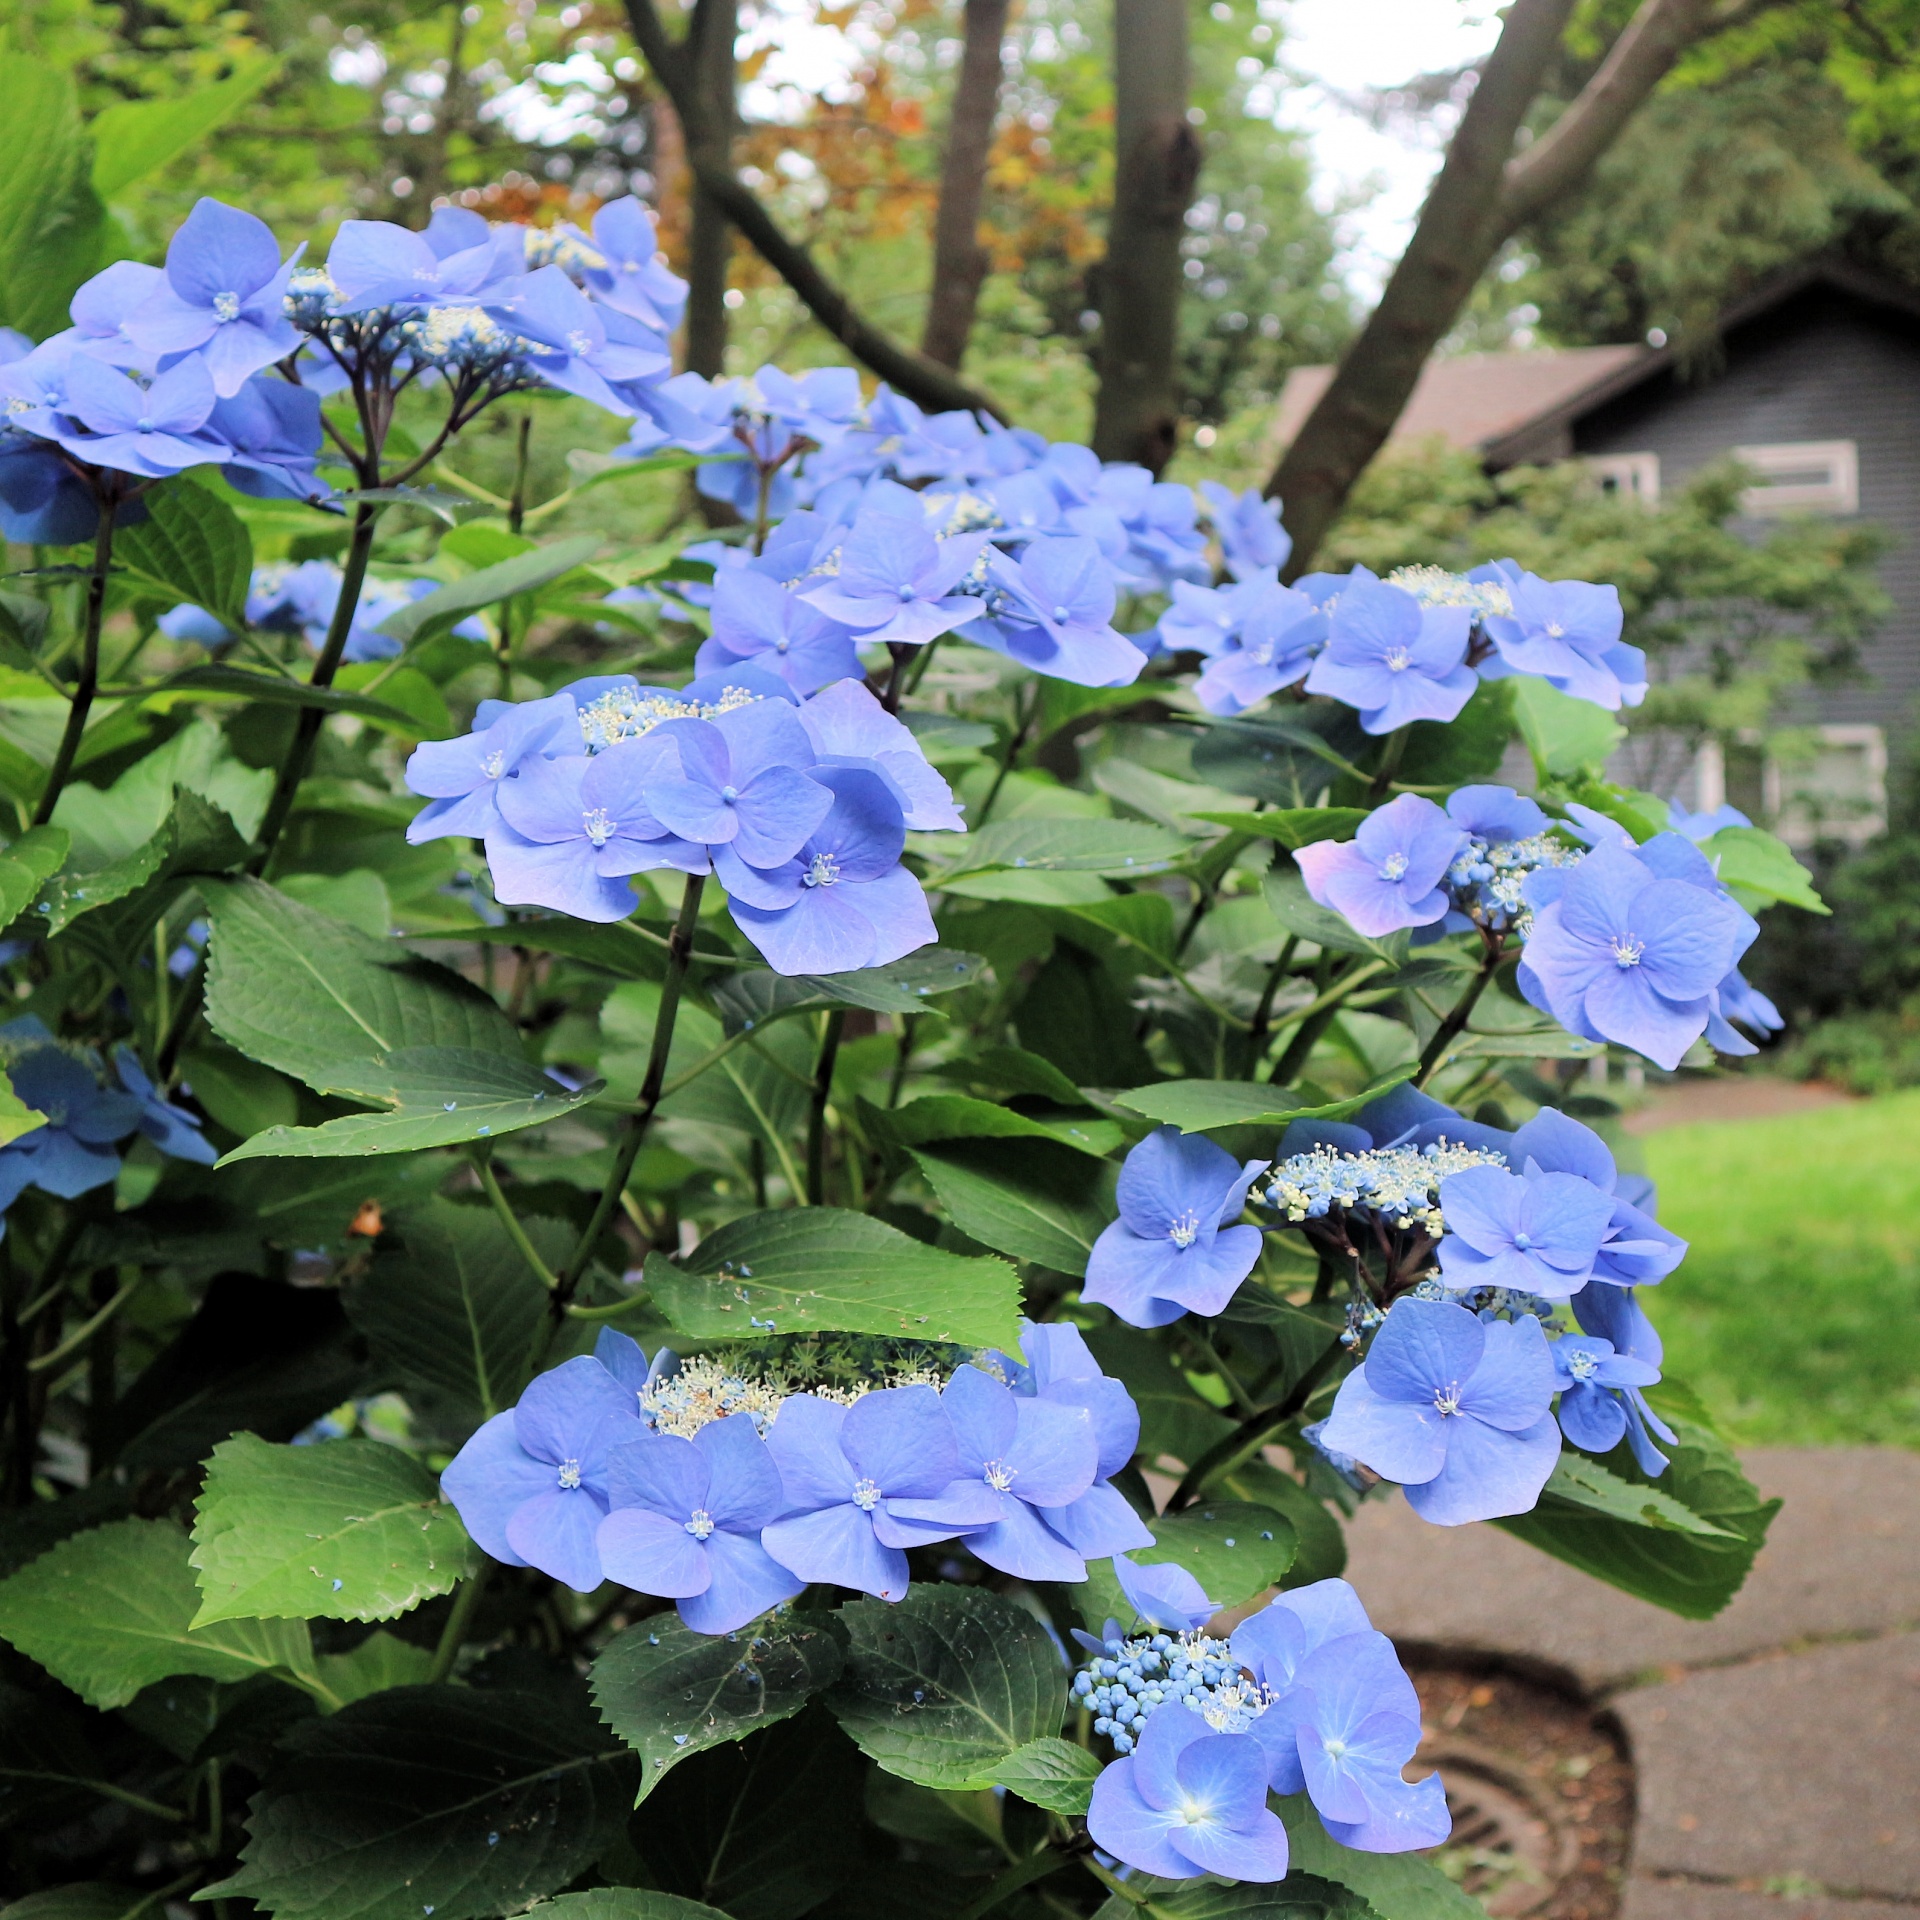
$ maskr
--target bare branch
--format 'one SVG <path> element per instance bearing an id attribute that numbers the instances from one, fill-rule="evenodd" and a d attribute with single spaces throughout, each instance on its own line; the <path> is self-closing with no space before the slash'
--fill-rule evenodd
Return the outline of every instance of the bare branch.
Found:
<path id="1" fill-rule="evenodd" d="M 992 398 L 927 357 L 891 338 L 857 312 L 849 298 L 815 263 L 809 251 L 787 237 L 764 205 L 716 149 L 716 131 L 707 113 L 686 50 L 669 37 L 652 0 L 624 0 L 633 39 L 679 115 L 697 188 L 720 208 L 761 256 L 784 278 L 822 326 L 857 359 L 915 403 L 936 410 L 976 410 L 1003 422 L 1007 416 Z"/>
<path id="2" fill-rule="evenodd" d="M 935 225 L 933 275 L 921 344 L 924 355 L 956 370 L 961 365 L 974 321 L 980 288 L 988 269 L 988 254 L 978 240 L 985 176 L 1002 80 L 1002 45 L 1010 0 L 966 0 L 964 52 L 952 102 Z"/>

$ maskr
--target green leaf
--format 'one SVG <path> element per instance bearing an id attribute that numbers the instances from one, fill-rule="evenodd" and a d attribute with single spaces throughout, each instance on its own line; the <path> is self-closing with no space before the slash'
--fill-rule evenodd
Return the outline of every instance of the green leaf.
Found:
<path id="1" fill-rule="evenodd" d="M 1283 1589 L 1303 1586 L 1343 1574 L 1348 1563 L 1344 1529 L 1323 1502 L 1313 1497 L 1297 1480 L 1258 1456 L 1221 1475 L 1212 1485 L 1236 1498 L 1280 1512 L 1295 1527 L 1296 1552 L 1280 1582 Z"/>
<path id="2" fill-rule="evenodd" d="M 224 80 L 198 85 L 180 98 L 120 102 L 103 109 L 90 124 L 94 147 L 92 185 L 101 198 L 111 198 L 123 188 L 152 173 L 224 124 L 275 77 L 281 62 L 270 54 L 237 61 L 233 72 Z"/>
<path id="3" fill-rule="evenodd" d="M 1101 1762 L 1086 1749 L 1055 1736 L 1041 1736 L 1018 1749 L 994 1770 L 994 1782 L 1043 1809 L 1066 1816 L 1084 1816 L 1089 1806 L 1093 1782 L 1103 1769 Z"/>
<path id="4" fill-rule="evenodd" d="M 1319 841 L 1350 839 L 1369 815 L 1366 809 L 1339 807 L 1319 808 L 1287 808 L 1256 812 L 1202 811 L 1186 816 L 1226 827 L 1234 831 L 1270 839 L 1291 850 Z"/>
<path id="5" fill-rule="evenodd" d="M 1176 1515 L 1155 1517 L 1147 1523 L 1156 1543 L 1128 1556 L 1142 1566 L 1175 1562 L 1193 1574 L 1216 1609 L 1233 1608 L 1279 1582 L 1294 1557 L 1297 1541 L 1292 1523 L 1282 1514 L 1267 1507 L 1239 1502 L 1210 1500 Z M 1083 1618 L 1096 1633 L 1110 1616 L 1127 1622 L 1134 1616 L 1107 1561 L 1090 1565 L 1088 1582 L 1075 1593 Z"/>
<path id="6" fill-rule="evenodd" d="M 249 848 L 225 812 L 189 789 L 175 788 L 171 813 L 153 837 L 133 852 L 96 869 L 58 873 L 41 888 L 34 909 L 35 923 L 49 937 L 65 930 L 77 920 L 138 896 L 120 915 L 108 915 L 110 929 L 96 944 L 115 956 L 138 946 L 169 902 L 158 883 L 180 874 L 221 874 L 244 861 Z"/>
<path id="7" fill-rule="evenodd" d="M 433 1650 L 402 1640 L 393 1634 L 380 1629 L 345 1654 L 319 1655 L 315 1663 L 328 1692 L 343 1705 L 397 1687 L 425 1684 L 430 1680 L 434 1663 Z"/>
<path id="8" fill-rule="evenodd" d="M 441 689 L 425 674 L 412 665 L 394 666 L 391 662 L 356 662 L 342 667 L 336 676 L 335 689 L 355 693 L 377 684 L 381 697 L 373 703 L 385 710 L 373 717 L 381 729 L 405 739 L 445 739 L 457 731 Z"/>
<path id="9" fill-rule="evenodd" d="M 880 1137 L 906 1148 L 949 1139 L 1024 1138 L 1046 1139 L 1099 1158 L 1121 1143 L 1118 1124 L 1097 1119 L 1085 1110 L 1077 1091 L 1072 1102 L 1077 1111 L 1064 1114 L 1025 1112 L 989 1101 L 953 1094 L 928 1094 L 895 1109 L 863 1108 L 863 1119 Z"/>
<path id="10" fill-rule="evenodd" d="M 415 1920 L 430 1908 L 439 1920 L 470 1920 L 518 1909 L 578 1876 L 602 1854 L 625 1824 L 632 1764 L 573 1699 L 544 1692 L 424 1686 L 397 1689 L 354 1703 L 329 1719 L 295 1726 L 282 1741 L 282 1758 L 251 1805 L 240 1871 L 201 1891 L 209 1898 L 246 1897 L 284 1920 Z"/>
<path id="11" fill-rule="evenodd" d="M 148 697 L 177 690 L 230 697 L 263 704 L 314 708 L 327 712 L 351 713 L 379 721 L 410 735 L 420 732 L 419 718 L 394 704 L 340 688 L 318 688 L 306 682 L 225 663 L 205 663 L 184 668 L 155 683 Z"/>
<path id="12" fill-rule="evenodd" d="M 29 1108 L 14 1091 L 10 1081 L 4 1073 L 0 1073 L 0 1148 L 26 1136 L 46 1124 L 46 1116 L 37 1109 Z"/>
<path id="13" fill-rule="evenodd" d="M 1262 885 L 1262 897 L 1284 930 L 1325 950 L 1386 959 L 1398 966 L 1408 951 L 1408 936 L 1402 931 L 1378 940 L 1359 934 L 1340 914 L 1313 901 L 1306 891 L 1304 877 L 1288 862 L 1266 875 Z"/>
<path id="14" fill-rule="evenodd" d="M 0 177 L 8 186 L 0 212 L 0 320 L 41 339 L 67 324 L 66 304 L 74 289 L 96 266 L 101 205 L 90 187 L 91 155 L 69 75 L 13 51 L 0 51 L 0 96 L 7 104 L 0 122 Z"/>
<path id="15" fill-rule="evenodd" d="M 419 1150 L 500 1136 L 557 1119 L 596 1098 L 605 1088 L 597 1079 L 571 1092 L 526 1060 L 467 1047 L 398 1048 L 376 1060 L 343 1062 L 330 1073 L 325 1091 L 388 1103 L 388 1111 L 338 1117 L 314 1128 L 278 1127 L 252 1137 L 224 1157 L 221 1166 L 252 1158 L 345 1157 Z"/>
<path id="16" fill-rule="evenodd" d="M 1514 690 L 1520 683 L 1518 679 L 1481 681 L 1451 722 L 1419 721 L 1412 724 L 1397 774 L 1398 782 L 1417 787 L 1448 788 L 1496 778 L 1515 731 Z"/>
<path id="17" fill-rule="evenodd" d="M 105 791 L 89 784 L 70 783 L 60 795 L 53 822 L 71 834 L 71 864 L 80 869 L 97 869 L 136 853 L 164 828 L 175 811 L 177 791 L 186 789 L 226 816 L 234 831 L 245 838 L 256 832 L 274 783 L 271 770 L 248 767 L 234 756 L 226 738 L 213 720 L 196 718 L 120 774 Z"/>
<path id="18" fill-rule="evenodd" d="M 1542 1497 L 1635 1526 L 1664 1529 L 1720 1541 L 1741 1541 L 1741 1535 L 1704 1518 L 1656 1486 L 1636 1485 L 1617 1477 L 1592 1456 L 1569 1448 L 1563 1450 L 1542 1492 Z"/>
<path id="19" fill-rule="evenodd" d="M 236 632 L 245 627 L 245 608 L 253 562 L 252 540 L 244 524 L 229 506 L 210 491 L 180 476 L 162 482 L 142 497 L 149 517 L 116 534 L 114 560 L 142 587 L 200 607 Z"/>
<path id="20" fill-rule="evenodd" d="M 722 1226 L 679 1263 L 650 1252 L 644 1271 L 651 1294 L 676 1331 L 694 1338 L 740 1340 L 816 1331 L 856 1332 L 1012 1350 L 1016 1347 L 1020 1292 L 1014 1270 L 998 1259 L 965 1258 L 927 1245 L 870 1216 L 824 1207 L 754 1213 Z"/>
<path id="21" fill-rule="evenodd" d="M 730 1920 L 730 1917 L 703 1903 L 659 1890 L 622 1887 L 607 1887 L 562 1895 L 537 1907 L 538 1920 Z"/>
<path id="22" fill-rule="evenodd" d="M 491 1055 L 501 1063 L 499 1075 L 473 1084 L 475 1097 L 530 1100 L 537 1088 L 513 1074 L 525 1062 L 516 1029 L 487 995 L 447 969 L 304 906 L 255 879 L 203 888 L 212 913 L 207 992 L 208 1019 L 218 1035 L 247 1056 L 287 1073 L 318 1090 L 400 1101 L 409 1094 L 425 1099 L 472 1064 L 449 1055 Z M 563 1110 L 571 1098 L 549 1081 L 554 1111 Z"/>
<path id="23" fill-rule="evenodd" d="M 400 1223 L 399 1246 L 384 1241 L 364 1276 L 351 1284 L 344 1293 L 346 1313 L 390 1378 L 451 1402 L 476 1424 L 513 1404 L 526 1383 L 533 1340 L 547 1312 L 547 1293 L 503 1234 L 490 1209 L 436 1200 L 407 1210 Z M 564 1263 L 573 1236 L 554 1221 L 534 1218 L 523 1224 L 550 1269 Z"/>
<path id="24" fill-rule="evenodd" d="M 789 1014 L 831 1006 L 854 1006 L 880 1013 L 908 1014 L 922 1010 L 931 997 L 976 983 L 987 966 L 981 956 L 935 945 L 883 966 L 838 975 L 816 976 L 783 976 L 759 969 L 737 971 L 715 988 L 712 997 L 729 1033 L 759 1027 Z"/>
<path id="25" fill-rule="evenodd" d="M 365 1438 L 302 1446 L 274 1446 L 243 1432 L 215 1448 L 195 1508 L 193 1563 L 204 1598 L 193 1625 L 231 1618 L 314 1617 L 367 1621 L 391 1618 L 451 1589 L 477 1568 L 478 1555 L 453 1509 L 441 1502 L 436 1478 L 420 1461 L 392 1446 Z"/>
<path id="26" fill-rule="evenodd" d="M 150 1683 L 180 1673 L 236 1682 L 273 1669 L 312 1674 L 312 1655 L 305 1623 L 224 1622 L 198 1631 L 191 1626 L 200 1598 L 189 1561 L 189 1536 L 170 1520 L 129 1518 L 70 1537 L 0 1584 L 0 1634 L 94 1707 L 122 1707 Z"/>
<path id="27" fill-rule="evenodd" d="M 785 1613 L 723 1638 L 695 1633 L 676 1618 L 659 1614 L 623 1631 L 598 1655 L 592 1670 L 593 1699 L 604 1721 L 642 1760 L 638 1799 L 643 1800 L 670 1767 L 704 1749 L 737 1740 L 798 1712 L 813 1695 L 832 1685 L 842 1671 L 844 1648 L 837 1615 Z"/>
<path id="28" fill-rule="evenodd" d="M 912 1155 L 953 1223 L 974 1240 L 1001 1253 L 1076 1277 L 1083 1277 L 1093 1244 L 1114 1216 L 1113 1187 L 1116 1168 L 1054 1141 L 987 1139 L 915 1149 Z"/>
<path id="29" fill-rule="evenodd" d="M 1579 1475 L 1578 1499 L 1550 1484 L 1533 1512 L 1493 1523 L 1594 1576 L 1686 1618 L 1705 1619 L 1718 1614 L 1743 1584 L 1781 1501 L 1762 1501 L 1730 1450 L 1684 1387 L 1670 1380 L 1646 1390 L 1649 1401 L 1678 1435 L 1678 1446 L 1661 1445 L 1671 1462 L 1656 1479 L 1642 1472 L 1624 1440 L 1602 1463 L 1608 1478 L 1633 1490 L 1659 1496 L 1658 1505 L 1635 1499 L 1632 1517 L 1620 1517 L 1603 1503 L 1613 1498 L 1583 1456 L 1570 1471 Z M 1670 1500 L 1716 1530 L 1718 1538 L 1682 1528 L 1664 1502 Z"/>
<path id="30" fill-rule="evenodd" d="M 1151 1920 L 1388 1920 L 1359 1891 L 1302 1869 L 1297 1855 L 1285 1879 L 1277 1883 L 1166 1882 L 1138 1877 L 1129 1882 L 1129 1893 L 1151 1903 L 1145 1910 Z M 1093 1920 L 1137 1920 L 1143 1911 L 1135 1900 L 1115 1894 L 1098 1908 Z M 1466 1909 L 1436 1910 L 1431 1920 L 1486 1919 L 1477 1902 L 1469 1902 Z"/>
<path id="31" fill-rule="evenodd" d="M 1349 1849 L 1331 1838 L 1304 1793 L 1279 1798 L 1275 1804 L 1288 1830 L 1292 1871 L 1320 1877 L 1360 1894 L 1378 1920 L 1485 1920 L 1485 1909 L 1446 1877 L 1431 1860 L 1415 1854 L 1381 1854 Z"/>
<path id="32" fill-rule="evenodd" d="M 1002 1095 L 1036 1095 L 1069 1107 L 1083 1104 L 1081 1089 L 1050 1060 L 1019 1047 L 993 1045 L 936 1069 L 942 1077 Z"/>
<path id="33" fill-rule="evenodd" d="M 1519 676 L 1512 681 L 1515 720 L 1541 780 L 1591 774 L 1597 777 L 1619 742 L 1625 738 L 1625 731 L 1604 708 L 1562 692 L 1537 677 Z"/>
<path id="34" fill-rule="evenodd" d="M 1298 720 L 1281 720 L 1269 714 L 1213 722 L 1194 744 L 1191 764 L 1196 775 L 1230 791 L 1286 807 L 1310 807 L 1331 783 L 1352 772 L 1353 765 L 1376 745 L 1361 729 L 1354 710 L 1325 700 L 1295 710 Z"/>
<path id="35" fill-rule="evenodd" d="M 1781 839 L 1758 828 L 1734 826 L 1721 829 L 1702 844 L 1702 851 L 1714 864 L 1720 879 L 1751 909 L 1778 900 L 1824 916 L 1831 912 L 1812 885 L 1812 876 Z"/>
<path id="36" fill-rule="evenodd" d="M 80 1882 L 31 1894 L 10 1902 L 4 1910 L 8 1920 L 134 1920 L 153 1913 L 153 1895 L 138 1890 L 119 1888 L 103 1882 Z"/>
<path id="37" fill-rule="evenodd" d="M 181 1058 L 181 1072 L 196 1101 L 218 1125 L 242 1138 L 274 1126 L 293 1125 L 298 1114 L 298 1093 L 291 1081 L 225 1046 L 209 1045 L 190 1050 Z"/>
<path id="38" fill-rule="evenodd" d="M 1012 1753 L 1060 1729 L 1066 1697 L 1059 1656 L 1048 1633 L 1030 1613 L 986 1589 L 915 1582 L 897 1606 L 871 1599 L 854 1602 L 838 1614 L 851 1639 L 844 1674 L 826 1700 L 850 1736 L 882 1769 L 922 1785 L 949 1789 L 987 1785 Z"/>
<path id="39" fill-rule="evenodd" d="M 30 828 L 0 852 L 0 925 L 9 925 L 39 898 L 42 887 L 66 861 L 72 839 L 64 828 L 52 825 Z"/>
<path id="40" fill-rule="evenodd" d="M 578 535 L 475 571 L 393 611 L 379 625 L 378 630 L 405 645 L 438 626 L 450 626 L 475 611 L 552 583 L 593 557 L 603 543 L 598 535 Z"/>
<path id="41" fill-rule="evenodd" d="M 959 841 L 951 863 L 929 876 L 929 886 L 938 886 L 951 878 L 995 868 L 1010 868 L 1050 873 L 1073 872 L 1135 878 L 1162 871 L 1187 856 L 1191 844 L 1182 836 L 1146 822 L 1114 819 L 1031 816 L 994 822 Z"/>
<path id="42" fill-rule="evenodd" d="M 1405 1072 L 1345 1099 L 1316 1105 L 1297 1105 L 1291 1090 L 1261 1082 L 1188 1080 L 1167 1082 L 1131 1090 L 1116 1096 L 1117 1103 L 1158 1122 L 1175 1125 L 1184 1133 L 1203 1132 L 1241 1125 L 1280 1127 L 1300 1118 L 1337 1118 L 1356 1112 L 1404 1081 Z"/>

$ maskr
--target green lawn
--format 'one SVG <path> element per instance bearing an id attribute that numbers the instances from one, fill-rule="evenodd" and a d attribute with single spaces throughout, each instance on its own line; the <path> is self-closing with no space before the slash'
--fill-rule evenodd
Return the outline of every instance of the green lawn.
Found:
<path id="1" fill-rule="evenodd" d="M 1920 1090 L 1800 1115 L 1667 1129 L 1645 1139 L 1647 1167 L 1658 1184 L 1661 1222 L 1692 1242 L 1680 1272 L 1641 1295 L 1666 1342 L 1666 1369 L 1701 1393 L 1742 1443 L 1886 1443 L 1920 1446 Z"/>

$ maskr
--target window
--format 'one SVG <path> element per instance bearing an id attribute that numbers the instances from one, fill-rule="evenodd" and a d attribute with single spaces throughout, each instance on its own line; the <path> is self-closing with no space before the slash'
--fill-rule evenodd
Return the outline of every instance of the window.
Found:
<path id="1" fill-rule="evenodd" d="M 1857 449 L 1853 441 L 1830 441 L 1734 447 L 1734 456 L 1757 473 L 1761 480 L 1742 496 L 1742 511 L 1750 517 L 1770 517 L 1794 512 L 1855 513 L 1859 508 Z"/>
<path id="2" fill-rule="evenodd" d="M 1883 729 L 1867 724 L 1830 724 L 1813 729 L 1812 751 L 1805 755 L 1768 757 L 1765 782 L 1767 810 L 1777 832 L 1792 846 L 1805 848 L 1822 839 L 1859 847 L 1886 829 L 1886 781 L 1888 758 Z"/>
<path id="3" fill-rule="evenodd" d="M 1655 452 L 1640 452 L 1616 455 L 1588 456 L 1587 464 L 1604 492 L 1630 497 L 1649 507 L 1657 503 L 1660 491 L 1660 459 Z"/>

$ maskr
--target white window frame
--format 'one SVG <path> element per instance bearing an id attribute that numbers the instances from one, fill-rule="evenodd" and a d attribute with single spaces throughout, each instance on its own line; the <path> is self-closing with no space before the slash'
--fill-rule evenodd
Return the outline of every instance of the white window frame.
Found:
<path id="1" fill-rule="evenodd" d="M 1765 518 L 1800 512 L 1815 512 L 1848 515 L 1859 511 L 1858 447 L 1852 440 L 1738 446 L 1732 450 L 1735 457 L 1762 477 L 1764 484 L 1748 489 L 1741 497 L 1741 512 L 1748 517 Z"/>
<path id="2" fill-rule="evenodd" d="M 1660 456 L 1653 452 L 1634 452 L 1621 454 L 1586 456 L 1586 464 L 1602 487 L 1650 507 L 1659 503 L 1661 482 Z"/>
<path id="3" fill-rule="evenodd" d="M 1768 818 L 1775 823 L 1775 831 L 1791 846 L 1806 848 L 1822 838 L 1860 847 L 1886 830 L 1888 753 L 1884 729 L 1874 724 L 1843 723 L 1818 726 L 1814 731 L 1824 748 L 1862 749 L 1869 805 L 1856 817 L 1817 823 L 1795 815 L 1787 788 L 1786 769 L 1769 754 L 1763 768 L 1763 790 Z"/>

